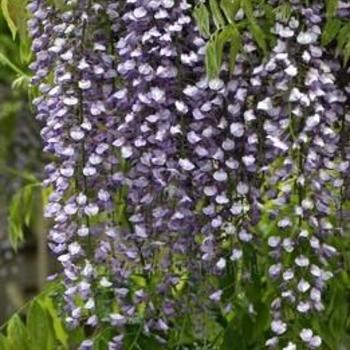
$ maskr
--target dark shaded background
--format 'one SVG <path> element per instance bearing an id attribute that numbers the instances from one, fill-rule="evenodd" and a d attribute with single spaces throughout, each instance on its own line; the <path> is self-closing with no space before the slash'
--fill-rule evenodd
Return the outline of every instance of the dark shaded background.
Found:
<path id="1" fill-rule="evenodd" d="M 33 194 L 33 205 L 30 209 L 21 204 L 18 209 L 18 217 L 27 215 L 26 211 L 31 210 L 32 217 L 37 219 L 22 225 L 23 240 L 19 244 L 17 254 L 12 248 L 9 237 L 11 224 L 9 216 L 16 195 L 20 197 L 20 192 L 27 186 L 34 182 L 41 182 L 44 161 L 41 150 L 39 125 L 35 121 L 31 109 L 27 81 L 16 71 L 15 66 L 28 75 L 27 65 L 20 61 L 19 42 L 14 40 L 3 18 L 0 14 L 0 324 L 7 320 L 10 315 L 43 288 L 49 269 L 45 224 L 42 220 L 42 201 L 38 201 L 39 190 Z"/>

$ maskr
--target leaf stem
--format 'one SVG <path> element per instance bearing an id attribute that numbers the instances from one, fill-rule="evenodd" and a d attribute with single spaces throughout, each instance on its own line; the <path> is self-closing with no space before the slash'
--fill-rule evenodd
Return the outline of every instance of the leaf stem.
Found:
<path id="1" fill-rule="evenodd" d="M 141 323 L 139 328 L 132 343 L 128 349 L 128 350 L 132 350 L 133 348 L 137 346 L 137 343 L 141 334 L 142 329 L 143 327 L 143 323 Z"/>
<path id="2" fill-rule="evenodd" d="M 4 65 L 6 65 L 10 68 L 15 72 L 20 75 L 27 78 L 28 79 L 30 79 L 30 76 L 23 71 L 8 59 L 4 54 L 0 52 L 0 63 Z"/>

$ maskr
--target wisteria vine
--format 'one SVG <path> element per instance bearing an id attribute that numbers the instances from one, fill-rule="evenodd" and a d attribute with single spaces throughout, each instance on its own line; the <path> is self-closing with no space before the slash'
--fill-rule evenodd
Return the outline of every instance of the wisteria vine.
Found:
<path id="1" fill-rule="evenodd" d="M 300 1 L 291 1 L 292 16 L 287 20 L 278 17 L 272 31 L 277 39 L 270 53 L 264 58 L 248 30 L 242 32 L 243 51 L 238 54 L 233 73 L 225 62 L 218 77 L 208 80 L 205 69 L 206 40 L 201 35 L 192 16 L 193 4 L 186 0 L 129 0 L 122 2 L 103 0 L 65 1 L 62 8 L 53 6 L 48 0 L 34 0 L 28 6 L 34 17 L 28 23 L 37 60 L 30 66 L 34 73 L 32 81 L 41 94 L 34 101 L 42 128 L 44 151 L 52 154 L 52 163 L 47 165 L 45 185 L 53 187 L 45 215 L 53 221 L 49 236 L 51 249 L 63 266 L 65 319 L 70 328 L 82 325 L 95 328 L 108 323 L 117 330 L 109 345 L 110 350 L 122 348 L 125 326 L 137 324 L 144 334 L 153 334 L 159 342 L 166 342 L 169 331 L 176 328 L 176 317 L 188 311 L 188 307 L 203 308 L 222 303 L 226 313 L 232 306 L 217 282 L 233 263 L 248 283 L 254 278 L 251 267 L 244 265 L 245 258 L 265 251 L 271 264 L 265 274 L 274 291 L 271 301 L 271 329 L 266 332 L 265 347 L 295 350 L 298 345 L 313 349 L 322 347 L 322 340 L 309 323 L 311 315 L 324 309 L 322 295 L 336 270 L 338 250 L 333 246 L 334 237 L 342 235 L 346 227 L 347 215 L 343 205 L 349 198 L 349 102 L 350 88 L 338 81 L 344 69 L 336 58 L 321 45 L 321 29 L 325 19 L 325 7 L 315 1 L 306 6 Z M 195 292 L 205 279 L 206 301 L 200 300 Z M 339 16 L 348 17 L 349 7 L 341 2 Z M 80 349 L 91 349 L 94 341 L 86 339 Z M 260 223 L 268 216 L 269 228 L 265 233 Z"/>

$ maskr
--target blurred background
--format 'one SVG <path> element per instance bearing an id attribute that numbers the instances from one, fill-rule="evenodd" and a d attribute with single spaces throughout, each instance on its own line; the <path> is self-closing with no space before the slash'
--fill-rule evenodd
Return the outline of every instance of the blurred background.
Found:
<path id="1" fill-rule="evenodd" d="M 15 39 L 2 14 L 0 14 L 0 325 L 15 311 L 20 309 L 22 305 L 43 288 L 46 277 L 53 268 L 49 261 L 46 242 L 46 227 L 41 215 L 45 198 L 45 192 L 40 186 L 43 170 L 43 161 L 40 140 L 40 129 L 33 116 L 30 105 L 31 95 L 36 93 L 28 88 L 28 64 L 30 60 L 30 42 L 17 35 Z"/>

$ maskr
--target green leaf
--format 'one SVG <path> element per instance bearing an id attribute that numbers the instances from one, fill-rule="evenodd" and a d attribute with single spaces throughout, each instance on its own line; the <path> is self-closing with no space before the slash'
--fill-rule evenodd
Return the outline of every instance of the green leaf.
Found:
<path id="1" fill-rule="evenodd" d="M 141 336 L 138 342 L 139 348 L 145 350 L 164 350 L 164 346 L 157 341 L 154 337 L 150 336 L 149 337 L 145 336 Z"/>
<path id="2" fill-rule="evenodd" d="M 254 330 L 255 338 L 260 340 L 263 336 L 264 332 L 268 329 L 270 324 L 270 320 L 269 315 L 270 317 L 269 311 L 270 311 L 268 306 L 262 302 L 259 301 L 258 303 L 254 304 L 254 309 L 256 313 L 256 317 L 254 326 Z"/>
<path id="3" fill-rule="evenodd" d="M 67 8 L 67 3 L 66 5 L 65 0 L 48 0 L 48 1 L 50 5 L 55 7 L 60 10 L 63 10 Z"/>
<path id="4" fill-rule="evenodd" d="M 27 186 L 23 188 L 22 195 L 22 204 L 27 210 L 23 212 L 24 214 L 24 218 L 23 216 L 24 222 L 24 224 L 28 227 L 30 226 L 32 217 L 33 199 L 34 194 L 33 190 L 33 186 Z"/>
<path id="5" fill-rule="evenodd" d="M 2 334 L 0 332 L 0 350 L 8 350 L 9 348 L 8 341 L 6 337 Z"/>
<path id="6" fill-rule="evenodd" d="M 21 89 L 25 90 L 29 89 L 29 85 L 30 81 L 28 77 L 26 76 L 19 76 L 19 77 L 15 79 L 12 83 L 12 88 L 15 89 Z"/>
<path id="7" fill-rule="evenodd" d="M 220 5 L 221 8 L 226 18 L 229 23 L 233 23 L 236 15 L 239 10 L 241 7 L 241 0 L 221 0 Z"/>
<path id="8" fill-rule="evenodd" d="M 320 323 L 318 319 L 313 319 L 313 325 L 312 325 L 315 330 L 322 338 L 324 343 L 331 349 L 337 349 L 337 345 L 338 345 L 331 331 L 330 331 L 328 322 L 321 322 Z M 347 348 L 343 349 L 341 350 L 347 350 L 345 349 Z"/>
<path id="9" fill-rule="evenodd" d="M 267 51 L 267 49 L 266 36 L 264 32 L 258 24 L 254 21 L 250 23 L 249 28 L 252 35 L 255 40 L 264 53 L 265 55 Z"/>
<path id="10" fill-rule="evenodd" d="M 2 53 L 0 51 L 0 64 L 7 66 L 20 76 L 26 77 L 29 78 L 28 76 L 7 57 Z"/>
<path id="11" fill-rule="evenodd" d="M 27 0 L 1 0 L 1 6 L 4 17 L 8 25 L 12 35 L 13 39 L 15 39 L 18 33 L 20 39 L 19 44 L 19 55 L 21 62 L 26 64 L 30 62 L 32 55 L 31 44 L 31 40 L 28 34 L 27 27 L 28 12 L 26 8 Z"/>
<path id="12" fill-rule="evenodd" d="M 16 37 L 17 31 L 18 29 L 13 19 L 10 14 L 9 0 L 1 0 L 1 9 L 5 19 L 8 25 L 12 35 L 13 39 L 17 38 Z"/>
<path id="13" fill-rule="evenodd" d="M 210 78 L 217 76 L 217 75 L 219 71 L 219 66 L 217 60 L 216 39 L 214 35 L 209 42 L 207 44 L 206 54 L 205 61 L 207 73 Z"/>
<path id="14" fill-rule="evenodd" d="M 345 25 L 344 25 L 340 30 L 337 37 L 337 43 L 338 43 L 337 47 L 338 49 L 342 49 L 345 45 L 349 39 L 350 35 L 350 23 Z"/>
<path id="15" fill-rule="evenodd" d="M 249 21 L 254 22 L 255 22 L 255 19 L 253 10 L 253 6 L 251 0 L 242 0 L 242 7 L 245 14 Z"/>
<path id="16" fill-rule="evenodd" d="M 12 246 L 15 251 L 24 240 L 24 227 L 30 227 L 32 221 L 35 216 L 36 212 L 36 208 L 34 200 L 33 200 L 35 192 L 38 188 L 40 184 L 33 183 L 18 190 L 12 198 L 9 207 L 9 214 L 8 218 L 9 226 L 9 238 Z M 35 181 L 35 178 L 32 179 Z"/>
<path id="17" fill-rule="evenodd" d="M 234 69 L 237 55 L 240 50 L 241 46 L 241 41 L 240 34 L 236 27 L 235 23 L 231 23 L 215 33 L 212 37 L 208 44 L 207 48 L 206 63 L 208 76 L 211 78 L 217 76 L 219 72 L 223 60 L 223 56 L 225 49 L 225 45 L 230 45 L 230 53 L 229 57 L 230 69 L 231 73 Z"/>
<path id="18" fill-rule="evenodd" d="M 329 325 L 331 332 L 337 343 L 339 343 L 346 331 L 346 325 L 348 314 L 348 305 L 347 298 L 342 286 L 338 285 L 335 289 L 333 303 L 332 313 Z"/>
<path id="19" fill-rule="evenodd" d="M 31 41 L 28 34 L 25 32 L 26 33 L 21 35 L 20 46 L 20 56 L 21 62 L 27 64 L 31 62 L 32 56 Z"/>
<path id="20" fill-rule="evenodd" d="M 226 28 L 219 32 L 215 37 L 215 46 L 216 58 L 216 62 L 218 69 L 219 70 L 222 64 L 222 59 L 223 55 L 224 47 L 228 40 L 229 33 L 226 26 Z"/>
<path id="21" fill-rule="evenodd" d="M 114 327 L 105 327 L 107 328 L 103 328 L 93 339 L 94 345 L 93 349 L 96 350 L 103 350 L 107 348 L 108 346 L 109 341 L 116 335 L 116 332 Z"/>
<path id="22" fill-rule="evenodd" d="M 350 42 L 348 42 L 345 46 L 343 52 L 343 67 L 346 67 L 349 61 L 350 57 Z"/>
<path id="23" fill-rule="evenodd" d="M 227 267 L 224 276 L 220 277 L 219 284 L 220 288 L 223 292 L 223 294 L 222 298 L 225 302 L 227 301 L 231 301 L 234 295 L 237 285 L 237 270 L 236 265 L 234 262 L 230 261 L 227 265 Z"/>
<path id="24" fill-rule="evenodd" d="M 238 40 L 232 41 L 230 49 L 229 62 L 229 67 L 230 73 L 233 73 L 235 69 L 237 56 L 239 52 L 241 49 L 241 42 L 240 37 Z"/>
<path id="25" fill-rule="evenodd" d="M 49 319 L 47 311 L 41 306 L 39 302 L 35 300 L 32 302 L 28 313 L 26 325 L 27 325 L 28 333 L 30 337 L 30 346 L 31 350 L 51 350 L 54 343 L 50 319 Z"/>
<path id="26" fill-rule="evenodd" d="M 334 17 L 336 14 L 338 6 L 338 0 L 326 0 L 326 14 L 327 18 Z"/>
<path id="27" fill-rule="evenodd" d="M 322 46 L 326 46 L 334 40 L 338 34 L 341 28 L 342 24 L 343 23 L 339 20 L 334 18 L 330 18 L 332 19 L 327 20 L 326 24 L 323 30 L 322 37 Z"/>
<path id="28" fill-rule="evenodd" d="M 216 0 L 209 0 L 210 10 L 211 10 L 214 23 L 217 29 L 223 28 L 225 26 L 225 22 L 224 17 L 223 17 L 219 6 Z"/>
<path id="29" fill-rule="evenodd" d="M 207 8 L 204 4 L 201 4 L 194 9 L 194 16 L 196 20 L 199 29 L 201 33 L 205 36 L 210 36 L 210 23 L 209 12 Z"/>
<path id="30" fill-rule="evenodd" d="M 63 349 L 78 349 L 81 342 L 85 340 L 87 337 L 87 335 L 85 333 L 84 328 L 80 327 L 81 328 L 76 328 L 72 330 L 69 331 L 69 347 Z"/>
<path id="31" fill-rule="evenodd" d="M 8 350 L 31 350 L 29 346 L 29 339 L 27 331 L 23 323 L 20 318 L 16 313 L 10 320 L 7 329 L 7 336 L 9 345 Z"/>
<path id="32" fill-rule="evenodd" d="M 254 15 L 253 6 L 251 0 L 243 0 L 242 3 L 244 12 L 249 22 L 248 26 L 251 33 L 254 39 L 260 48 L 263 50 L 264 54 L 266 54 L 267 50 L 266 34 L 264 32 L 256 21 L 256 19 Z"/>
<path id="33" fill-rule="evenodd" d="M 1 0 L 1 8 L 5 19 L 10 29 L 13 39 L 15 39 L 18 32 L 21 40 L 28 39 L 27 28 L 27 23 L 28 13 L 26 8 L 27 0 Z"/>
<path id="34" fill-rule="evenodd" d="M 242 43 L 239 31 L 237 30 L 236 26 L 232 25 L 230 30 L 232 34 L 231 39 L 231 43 L 229 57 L 229 69 L 231 73 L 233 73 L 235 68 L 237 56 L 240 51 L 242 47 Z"/>
<path id="35" fill-rule="evenodd" d="M 47 297 L 43 300 L 45 308 L 50 316 L 52 324 L 53 329 L 55 334 L 55 338 L 61 343 L 64 348 L 64 349 L 68 349 L 68 339 L 69 337 L 63 325 L 62 321 L 54 304 L 52 300 L 49 296 L 45 296 Z"/>
<path id="36" fill-rule="evenodd" d="M 283 3 L 272 10 L 272 11 L 275 15 L 277 20 L 282 22 L 287 23 L 289 20 L 292 14 L 292 8 L 290 4 L 288 3 Z"/>
<path id="37" fill-rule="evenodd" d="M 350 23 L 345 25 L 339 30 L 339 32 L 337 36 L 337 46 L 336 50 L 338 54 L 344 55 L 344 53 L 345 47 L 350 40 Z"/>
<path id="38" fill-rule="evenodd" d="M 240 320 L 237 320 L 235 317 L 229 324 L 225 330 L 224 336 L 223 339 L 223 343 L 220 349 L 221 350 L 234 350 L 238 349 L 243 350 L 247 349 L 247 345 L 245 337 L 241 335 L 235 327 L 238 324 L 240 324 Z"/>
<path id="39" fill-rule="evenodd" d="M 9 208 L 9 239 L 13 249 L 17 250 L 19 246 L 24 240 L 23 224 L 22 207 L 22 199 L 21 192 L 17 192 L 12 199 Z"/>

